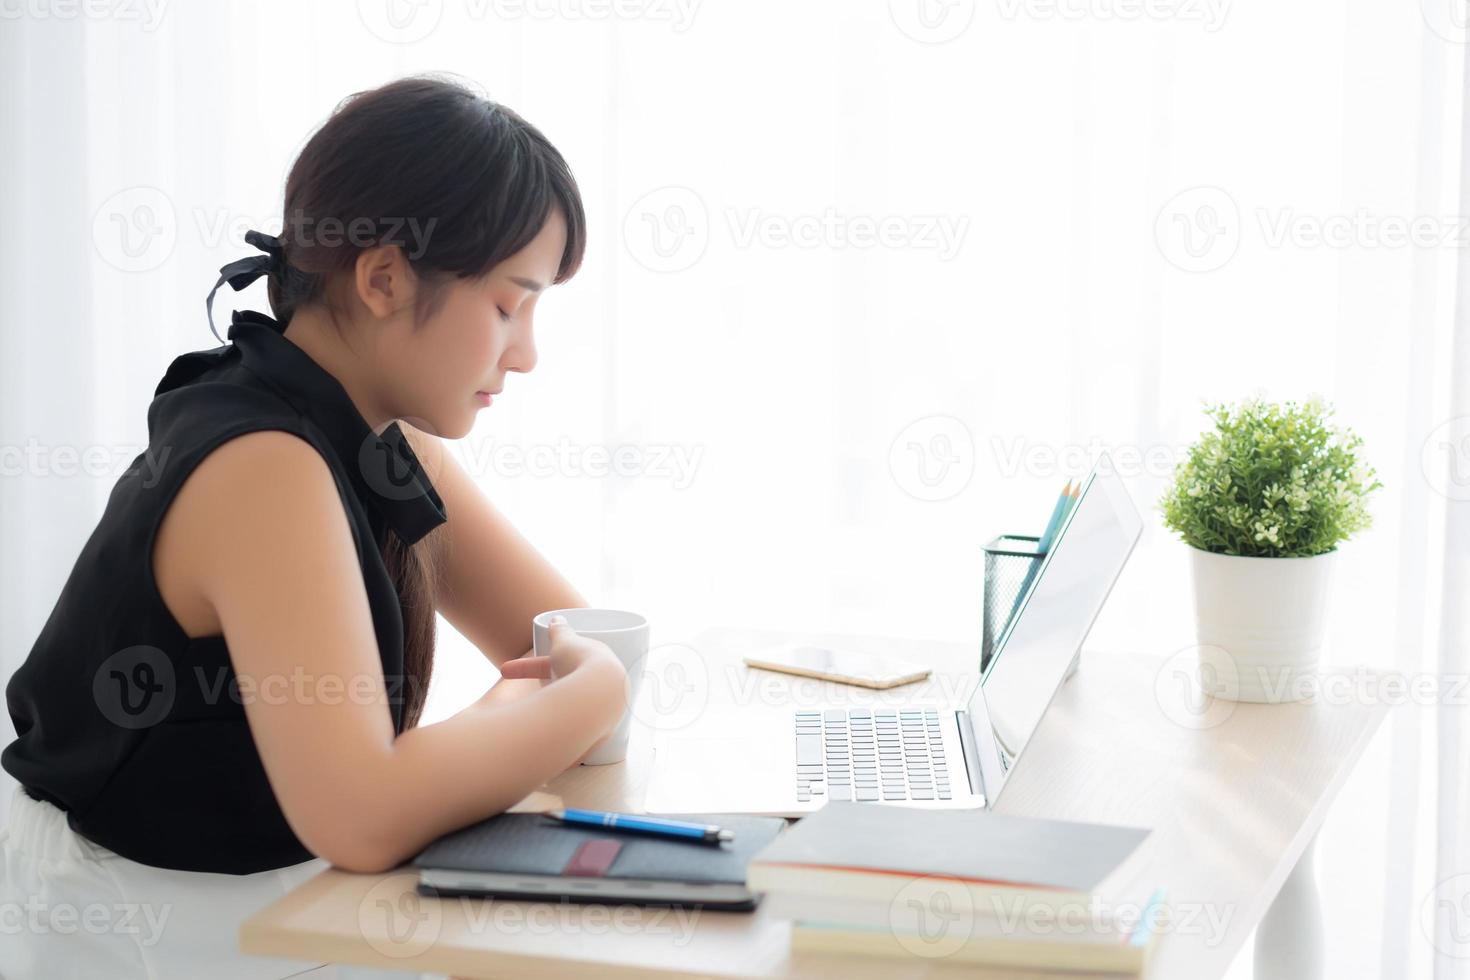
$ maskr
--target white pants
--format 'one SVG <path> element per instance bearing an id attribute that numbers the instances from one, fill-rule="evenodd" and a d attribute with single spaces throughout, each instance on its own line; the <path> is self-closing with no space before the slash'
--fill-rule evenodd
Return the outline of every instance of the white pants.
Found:
<path id="1" fill-rule="evenodd" d="M 128 860 L 72 831 L 62 810 L 47 802 L 35 800 L 16 785 L 11 799 L 8 825 L 0 829 L 0 979 L 17 980 L 250 980 L 303 977 L 313 980 L 408 976 L 297 960 L 248 956 L 239 952 L 237 932 L 242 921 L 329 866 L 319 858 L 282 869 L 241 876 L 162 869 Z"/>

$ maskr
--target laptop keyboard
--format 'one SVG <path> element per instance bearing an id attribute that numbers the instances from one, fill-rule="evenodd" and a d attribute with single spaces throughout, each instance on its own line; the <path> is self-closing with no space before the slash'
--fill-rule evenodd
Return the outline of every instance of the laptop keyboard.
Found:
<path id="1" fill-rule="evenodd" d="M 821 799 L 867 801 L 951 799 L 951 791 L 937 709 L 900 709 L 837 708 L 822 710 L 807 710 L 795 712 L 797 800 Z"/>

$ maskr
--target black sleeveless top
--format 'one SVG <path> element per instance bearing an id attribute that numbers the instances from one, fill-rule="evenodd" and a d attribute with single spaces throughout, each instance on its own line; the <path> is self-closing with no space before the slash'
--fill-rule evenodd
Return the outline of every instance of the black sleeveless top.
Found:
<path id="1" fill-rule="evenodd" d="M 155 534 L 171 500 L 193 468 L 220 443 L 252 430 L 283 430 L 302 437 L 320 452 L 335 478 L 350 523 L 368 596 L 395 727 L 401 733 L 406 690 L 403 674 L 404 626 L 399 596 L 381 555 L 390 531 L 410 545 L 447 519 L 441 502 L 396 422 L 375 435 L 337 380 L 283 334 L 283 325 L 261 313 L 235 311 L 225 346 L 179 355 L 169 366 L 148 409 L 149 444 L 114 486 L 99 524 L 86 543 L 34 647 L 6 687 L 7 705 L 19 737 L 0 754 L 0 764 L 34 797 L 65 809 L 70 828 L 109 850 L 143 864 L 182 870 L 244 874 L 296 864 L 312 857 L 287 824 L 270 786 L 248 728 L 243 701 L 222 635 L 189 638 L 167 609 L 155 585 L 151 558 Z M 303 663 L 301 676 L 310 681 L 314 671 Z"/>

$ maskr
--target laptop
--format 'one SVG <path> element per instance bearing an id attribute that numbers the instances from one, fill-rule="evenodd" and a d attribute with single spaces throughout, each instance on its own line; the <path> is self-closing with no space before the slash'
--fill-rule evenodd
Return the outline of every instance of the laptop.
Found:
<path id="1" fill-rule="evenodd" d="M 971 694 L 948 703 L 904 699 L 897 688 L 870 706 L 832 703 L 772 710 L 759 706 L 709 708 L 687 727 L 653 732 L 655 758 L 643 809 L 649 813 L 738 813 L 800 817 L 836 799 L 933 809 L 992 808 L 1059 688 L 1074 666 L 1086 637 L 1141 534 L 1142 519 L 1105 453 L 1085 480 L 1080 499 L 1055 538 L 982 678 L 976 670 Z"/>

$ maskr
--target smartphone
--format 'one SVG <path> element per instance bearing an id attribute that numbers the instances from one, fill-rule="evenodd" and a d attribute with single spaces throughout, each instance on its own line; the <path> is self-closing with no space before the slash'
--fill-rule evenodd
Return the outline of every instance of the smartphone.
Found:
<path id="1" fill-rule="evenodd" d="M 805 644 L 788 644 L 755 654 L 746 654 L 742 660 L 749 666 L 877 689 L 885 689 L 923 679 L 929 675 L 931 668 L 892 657 Z"/>

